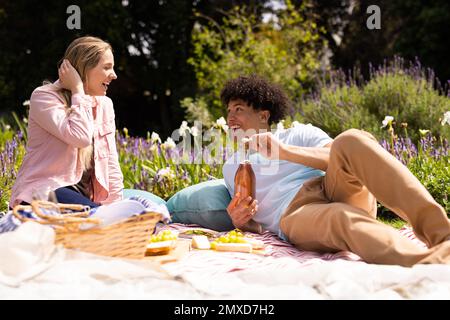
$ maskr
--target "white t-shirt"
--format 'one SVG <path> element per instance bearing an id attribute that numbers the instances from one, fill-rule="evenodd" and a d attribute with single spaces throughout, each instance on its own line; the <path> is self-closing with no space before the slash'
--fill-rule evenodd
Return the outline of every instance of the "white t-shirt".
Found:
<path id="1" fill-rule="evenodd" d="M 256 198 L 258 201 L 258 211 L 254 217 L 254 220 L 259 223 L 266 229 L 280 236 L 281 238 L 286 239 L 280 230 L 279 223 L 282 214 L 302 186 L 304 182 L 311 178 L 324 175 L 323 171 L 311 168 L 303 165 L 281 160 L 270 160 L 257 153 L 252 153 L 249 158 L 256 178 Z M 332 140 L 324 131 L 309 124 L 307 125 L 300 124 L 293 128 L 281 130 L 277 130 L 273 135 L 286 144 L 307 147 L 322 147 L 331 142 Z M 230 194 L 234 195 L 234 177 L 243 156 L 237 152 L 225 162 L 223 169 L 223 176 Z"/>

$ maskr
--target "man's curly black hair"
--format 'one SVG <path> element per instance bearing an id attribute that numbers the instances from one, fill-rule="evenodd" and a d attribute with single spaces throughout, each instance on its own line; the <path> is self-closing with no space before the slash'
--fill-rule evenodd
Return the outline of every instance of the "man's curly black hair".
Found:
<path id="1" fill-rule="evenodd" d="M 269 125 L 278 122 L 285 117 L 286 113 L 291 102 L 281 87 L 266 80 L 258 75 L 253 74 L 249 76 L 239 76 L 238 78 L 227 81 L 227 82 L 221 92 L 221 99 L 226 107 L 230 101 L 240 99 L 256 110 L 267 110 L 270 112 Z"/>

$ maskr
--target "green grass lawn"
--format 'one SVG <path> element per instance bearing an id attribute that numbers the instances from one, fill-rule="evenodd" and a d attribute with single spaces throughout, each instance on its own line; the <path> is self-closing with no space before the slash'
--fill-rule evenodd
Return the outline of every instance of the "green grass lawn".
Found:
<path id="1" fill-rule="evenodd" d="M 378 220 L 397 229 L 400 229 L 406 225 L 407 225 L 407 222 L 399 218 L 392 218 L 388 217 L 378 216 L 377 219 Z"/>

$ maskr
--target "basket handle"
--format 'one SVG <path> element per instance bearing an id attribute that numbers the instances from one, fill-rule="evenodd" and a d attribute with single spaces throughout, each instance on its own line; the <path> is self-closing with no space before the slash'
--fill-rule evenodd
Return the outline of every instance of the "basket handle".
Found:
<path id="1" fill-rule="evenodd" d="M 29 221 L 33 221 L 45 225 L 50 225 L 54 228 L 63 231 L 79 231 L 79 226 L 83 223 L 90 223 L 99 225 L 102 222 L 98 219 L 94 218 L 87 218 L 77 217 L 74 215 L 89 215 L 89 212 L 84 212 L 73 214 L 66 214 L 57 216 L 53 216 L 45 215 L 40 209 L 39 205 L 42 204 L 47 208 L 51 208 L 51 207 L 72 209 L 76 210 L 81 208 L 82 211 L 83 206 L 77 205 L 56 205 L 56 204 L 43 201 L 34 201 L 29 205 L 18 205 L 13 208 L 13 214 L 17 219 L 23 223 Z M 34 212 L 40 219 L 27 218 L 18 213 L 19 210 L 30 210 Z"/>
<path id="2" fill-rule="evenodd" d="M 83 205 L 79 204 L 69 204 L 55 203 L 47 201 L 36 201 L 38 204 L 39 208 L 44 208 L 58 211 L 59 212 L 67 210 L 73 210 L 80 211 L 82 212 L 70 213 L 66 213 L 65 212 L 64 217 L 88 217 L 90 213 L 90 207 L 88 206 Z M 41 214 L 41 213 L 40 209 L 36 214 Z"/>
<path id="3" fill-rule="evenodd" d="M 68 214 L 53 216 L 47 215 L 41 212 L 40 204 L 45 208 L 51 209 L 53 206 L 53 209 L 62 209 L 71 207 L 72 208 L 79 208 L 83 209 L 85 206 L 77 205 L 55 204 L 55 203 L 44 201 L 32 201 L 31 206 L 34 213 L 39 217 L 44 220 L 46 220 L 52 223 L 63 224 L 76 223 L 80 224 L 81 223 L 87 223 L 100 224 L 100 220 L 95 218 L 78 217 L 75 215 L 79 215 L 79 213 L 75 214 Z M 84 211 L 82 214 L 86 214 Z"/>
<path id="4" fill-rule="evenodd" d="M 43 224 L 47 225 L 48 224 L 52 224 L 52 222 L 45 220 L 38 220 L 30 218 L 27 218 L 17 212 L 20 210 L 25 210 L 32 211 L 32 207 L 29 205 L 18 205 L 13 208 L 13 216 L 14 216 L 20 221 L 23 223 L 29 221 L 37 222 Z"/>

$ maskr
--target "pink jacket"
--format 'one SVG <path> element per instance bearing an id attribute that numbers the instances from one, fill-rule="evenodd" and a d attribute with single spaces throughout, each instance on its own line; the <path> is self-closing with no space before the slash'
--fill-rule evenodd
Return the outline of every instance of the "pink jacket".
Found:
<path id="1" fill-rule="evenodd" d="M 123 176 L 119 165 L 115 139 L 115 115 L 111 99 L 105 96 L 92 96 L 77 94 L 72 96 L 71 112 L 67 114 L 63 99 L 56 91 L 61 88 L 58 80 L 54 83 L 42 86 L 34 90 L 30 99 L 30 106 L 28 128 L 28 141 L 24 158 L 15 183 L 13 187 L 10 202 L 10 207 L 17 205 L 22 201 L 31 202 L 34 190 L 53 190 L 78 183 L 82 176 L 81 162 L 78 157 L 78 148 L 88 147 L 94 139 L 94 156 L 95 170 L 94 189 L 94 202 L 105 204 L 117 201 L 122 199 L 123 183 Z M 93 107 L 97 104 L 96 120 L 93 117 Z"/>

